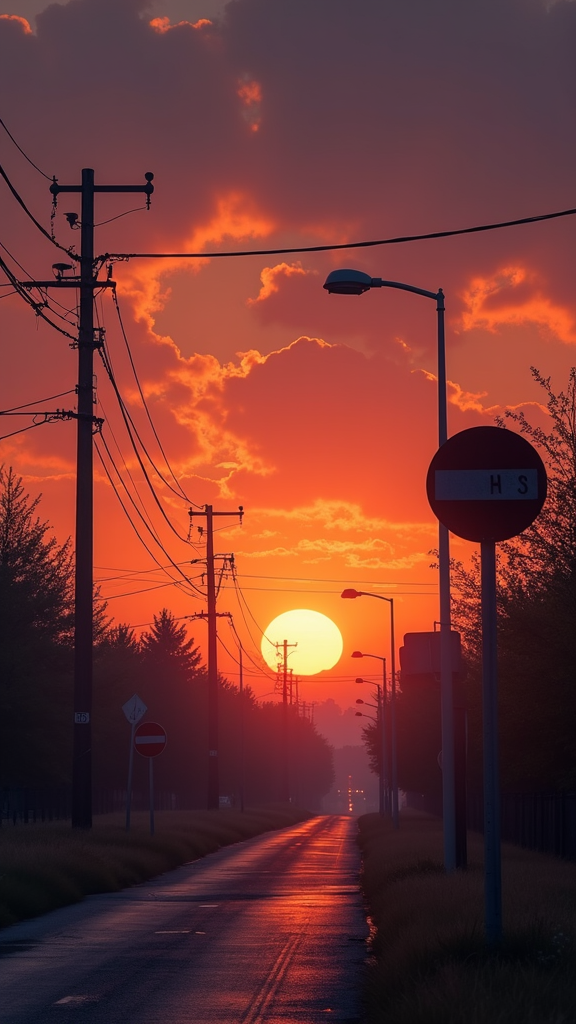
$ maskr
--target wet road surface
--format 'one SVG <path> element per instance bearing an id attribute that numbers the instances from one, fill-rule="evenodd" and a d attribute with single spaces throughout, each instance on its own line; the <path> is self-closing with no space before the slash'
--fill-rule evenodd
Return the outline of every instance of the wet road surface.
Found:
<path id="1" fill-rule="evenodd" d="M 341 1024 L 360 1021 L 358 994 L 366 952 L 367 925 L 358 888 L 359 856 L 355 841 L 356 821 L 343 816 L 320 817 L 225 849 L 122 892 L 89 897 L 82 903 L 0 931 L 0 1024 L 260 1024 L 314 1024 L 321 1021 Z"/>

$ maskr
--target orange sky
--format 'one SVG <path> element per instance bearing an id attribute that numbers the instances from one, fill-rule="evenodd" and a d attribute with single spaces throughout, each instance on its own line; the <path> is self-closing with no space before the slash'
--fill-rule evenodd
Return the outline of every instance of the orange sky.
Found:
<path id="1" fill-rule="evenodd" d="M 216 550 L 234 552 L 244 603 L 225 580 L 218 609 L 231 612 L 248 653 L 247 680 L 263 695 L 274 683 L 261 667 L 259 630 L 283 610 L 306 606 L 331 616 L 344 634 L 344 655 L 338 667 L 301 687 L 307 701 L 333 697 L 345 707 L 356 695 L 349 682 L 359 673 L 348 655 L 354 648 L 388 654 L 388 605 L 374 601 L 341 602 L 345 585 L 395 596 L 398 638 L 408 630 L 430 629 L 437 616 L 437 575 L 430 567 L 438 529 L 425 497 L 425 472 L 437 445 L 435 310 L 430 300 L 385 289 L 354 298 L 327 295 L 321 287 L 328 271 L 344 265 L 446 294 L 450 432 L 485 423 L 512 406 L 544 421 L 531 364 L 562 388 L 574 359 L 576 316 L 573 293 L 575 218 L 480 235 L 341 253 L 209 260 L 210 250 L 315 245 L 455 228 L 574 207 L 575 140 L 573 54 L 576 5 L 568 0 L 437 0 L 274 0 L 205 1 L 75 0 L 45 9 L 39 0 L 4 0 L 0 25 L 1 116 L 31 159 L 62 183 L 78 182 L 82 166 L 94 166 L 98 182 L 139 183 L 148 169 L 156 174 L 152 208 L 106 224 L 96 231 L 96 252 L 203 251 L 208 258 L 194 262 L 133 260 L 114 265 L 124 323 L 151 413 L 174 471 L 191 501 L 224 509 L 245 508 L 244 523 L 216 534 Z M 141 546 L 96 462 L 95 570 L 114 619 L 141 626 L 166 604 L 178 617 L 203 610 L 205 602 L 175 586 Z M 74 387 L 77 361 L 66 339 L 35 318 L 17 296 L 0 301 L 3 362 L 0 408 L 42 399 Z M 62 541 L 74 531 L 74 424 L 55 423 L 1 442 L 0 460 L 16 467 Z M 98 395 L 105 436 L 129 488 L 124 461 L 170 557 L 197 577 L 204 548 L 181 541 L 165 527 L 146 490 L 102 365 L 97 361 Z M 1 185 L 2 243 L 25 268 L 19 275 L 46 278 L 58 257 Z M 158 467 L 163 460 L 141 407 L 112 302 L 103 294 L 97 308 L 121 391 Z M 0 134 L 0 162 L 37 217 L 49 224 L 49 185 Z M 178 531 L 188 533 L 188 506 L 154 478 L 159 497 Z M 140 205 L 140 197 L 98 196 L 97 223 Z M 67 246 L 76 241 L 62 214 L 79 206 L 62 196 L 55 219 L 56 237 Z M 237 667 L 221 648 L 221 670 L 237 680 Z M 196 622 L 191 633 L 204 649 L 206 624 Z M 466 558 L 472 547 L 454 538 L 453 555 Z M 222 619 L 222 640 L 232 650 L 232 635 Z M 3 434 L 24 421 L 2 418 Z M 38 407 L 73 404 L 74 395 Z"/>

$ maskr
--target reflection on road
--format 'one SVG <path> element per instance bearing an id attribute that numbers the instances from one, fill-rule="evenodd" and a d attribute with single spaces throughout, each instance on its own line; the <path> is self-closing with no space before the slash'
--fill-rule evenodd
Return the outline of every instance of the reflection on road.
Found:
<path id="1" fill-rule="evenodd" d="M 239 844 L 120 893 L 89 898 L 85 903 L 0 932 L 0 941 L 21 951 L 2 959 L 2 1024 L 44 1024 L 64 1018 L 72 1024 L 285 1024 L 359 1020 L 357 992 L 364 957 L 367 928 L 358 888 L 359 857 L 355 841 L 356 822 L 348 817 L 322 817 Z"/>

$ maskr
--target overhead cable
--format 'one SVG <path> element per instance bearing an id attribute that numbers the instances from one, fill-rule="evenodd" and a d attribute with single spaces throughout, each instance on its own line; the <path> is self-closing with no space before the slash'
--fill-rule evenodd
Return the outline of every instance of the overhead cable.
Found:
<path id="1" fill-rule="evenodd" d="M 9 189 L 16 200 L 26 214 L 45 238 L 71 258 L 79 262 L 81 258 L 73 251 L 59 244 L 35 217 L 28 208 L 26 204 L 11 182 L 3 167 L 0 164 L 0 175 L 5 181 Z"/>
<path id="2" fill-rule="evenodd" d="M 377 239 L 335 244 L 269 249 L 221 251 L 213 252 L 209 251 L 182 253 L 107 253 L 98 259 L 104 260 L 115 259 L 149 258 L 154 259 L 207 259 L 233 257 L 262 256 L 323 252 L 363 248 L 443 238 L 495 230 L 560 218 L 576 214 L 576 207 L 565 210 L 511 220 L 478 225 L 465 228 Z"/>
<path id="3" fill-rule="evenodd" d="M 121 313 L 116 288 L 114 288 L 112 294 L 114 304 L 123 338 L 126 347 L 134 377 L 138 388 L 143 407 L 167 467 L 172 477 L 178 488 L 177 493 L 165 479 L 164 482 L 178 497 L 183 497 L 190 504 L 195 504 L 187 495 L 175 475 L 170 464 L 155 426 L 147 403 L 142 388 L 136 368 Z M 201 507 L 196 505 L 197 508 Z"/>
<path id="4" fill-rule="evenodd" d="M 4 130 L 20 153 L 30 165 L 48 181 L 53 181 L 53 177 L 48 175 L 38 167 L 20 146 L 4 122 L 0 117 L 0 125 Z"/>
<path id="5" fill-rule="evenodd" d="M 144 524 L 164 555 L 170 563 L 171 567 L 175 568 L 195 594 L 205 598 L 201 591 L 191 583 L 187 576 L 181 571 L 177 563 L 173 561 L 159 539 L 155 535 L 142 516 L 125 486 L 117 467 L 105 442 L 105 438 L 101 435 L 102 441 L 112 464 L 131 501 Z M 128 511 L 107 467 L 96 439 L 95 448 L 106 475 L 131 526 L 140 541 L 158 567 L 163 568 L 161 564 L 140 533 Z M 182 590 L 184 584 L 179 580 L 171 581 Z"/>
<path id="6" fill-rule="evenodd" d="M 158 471 L 141 439 L 133 420 L 125 404 L 116 382 L 112 368 L 105 350 L 100 347 L 99 353 L 106 371 L 111 383 L 135 454 L 147 484 L 154 500 L 167 524 L 172 531 L 182 542 L 187 543 L 187 538 L 176 529 L 165 511 L 146 470 L 134 438 L 136 436 L 146 456 L 156 472 Z M 162 480 L 162 475 L 158 474 Z"/>

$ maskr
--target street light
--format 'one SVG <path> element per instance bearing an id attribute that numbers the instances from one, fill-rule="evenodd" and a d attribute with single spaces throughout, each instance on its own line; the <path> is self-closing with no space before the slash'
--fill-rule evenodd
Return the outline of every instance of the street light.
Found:
<path id="1" fill-rule="evenodd" d="M 451 653 L 451 629 L 449 539 L 448 529 L 439 523 L 439 583 L 441 638 L 441 707 L 443 763 L 442 779 L 443 791 L 443 820 L 445 869 L 450 872 L 456 867 L 454 753 L 453 696 Z M 445 307 L 443 289 L 433 292 L 403 283 L 374 278 L 364 272 L 348 269 L 340 269 L 330 273 L 323 286 L 329 293 L 361 295 L 372 288 L 388 287 L 414 293 L 436 301 L 437 316 L 438 416 L 439 447 L 447 441 L 447 404 L 444 315 Z"/>
<path id="2" fill-rule="evenodd" d="M 385 775 L 387 766 L 386 747 L 385 715 L 386 689 L 385 662 L 384 664 L 384 689 L 379 683 L 372 681 L 367 681 L 360 678 L 356 678 L 356 684 L 363 684 L 367 682 L 377 689 L 377 705 L 368 705 L 377 707 L 380 726 L 380 769 L 378 778 L 379 788 L 379 813 L 383 817 L 387 810 L 386 792 Z M 352 657 L 356 657 L 361 656 L 360 652 L 353 652 Z M 362 699 L 357 699 L 356 704 L 366 704 Z"/>
<path id="3" fill-rule="evenodd" d="M 396 715 L 396 683 L 395 650 L 394 603 L 395 599 L 367 592 L 360 592 L 350 588 L 342 592 L 341 597 L 345 599 L 354 599 L 361 596 L 368 596 L 383 600 L 390 604 L 390 634 L 391 656 L 391 724 L 392 808 L 392 816 L 394 828 L 399 828 L 399 810 L 397 768 Z M 386 659 L 381 656 L 355 651 L 352 657 L 368 657 L 383 661 L 383 710 L 387 699 L 386 668 Z"/>

